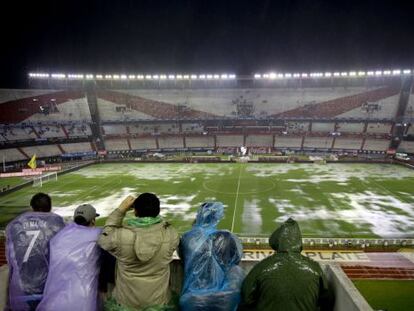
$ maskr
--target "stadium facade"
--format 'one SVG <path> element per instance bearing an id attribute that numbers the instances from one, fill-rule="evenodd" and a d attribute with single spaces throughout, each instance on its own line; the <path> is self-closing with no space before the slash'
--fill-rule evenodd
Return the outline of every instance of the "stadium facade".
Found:
<path id="1" fill-rule="evenodd" d="M 29 89 L 20 90 L 0 89 L 0 140 L 2 157 L 5 162 L 27 161 L 35 153 L 39 158 L 62 157 L 84 157 L 98 153 L 112 155 L 133 155 L 145 152 L 216 150 L 230 153 L 245 145 L 251 153 L 267 153 L 275 151 L 336 152 L 383 155 L 397 152 L 414 153 L 414 115 L 413 77 L 410 70 L 285 74 L 270 73 L 247 76 L 238 76 L 230 74 L 172 75 L 90 75 L 29 73 Z"/>

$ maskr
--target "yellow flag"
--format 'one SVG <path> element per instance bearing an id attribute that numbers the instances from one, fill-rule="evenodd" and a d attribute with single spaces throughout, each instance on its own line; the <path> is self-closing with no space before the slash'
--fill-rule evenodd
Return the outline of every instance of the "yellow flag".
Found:
<path id="1" fill-rule="evenodd" d="M 28 163 L 28 165 L 31 169 L 35 169 L 37 167 L 36 162 L 36 154 L 34 154 L 31 159 Z"/>

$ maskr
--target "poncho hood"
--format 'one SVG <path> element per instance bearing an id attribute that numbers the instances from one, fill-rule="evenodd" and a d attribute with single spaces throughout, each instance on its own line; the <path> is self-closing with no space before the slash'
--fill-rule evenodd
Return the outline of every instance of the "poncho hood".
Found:
<path id="1" fill-rule="evenodd" d="M 269 240 L 269 243 L 272 248 L 279 253 L 300 253 L 302 250 L 302 237 L 301 232 L 299 226 L 296 221 L 290 218 L 284 222 L 279 228 L 274 231 Z"/>

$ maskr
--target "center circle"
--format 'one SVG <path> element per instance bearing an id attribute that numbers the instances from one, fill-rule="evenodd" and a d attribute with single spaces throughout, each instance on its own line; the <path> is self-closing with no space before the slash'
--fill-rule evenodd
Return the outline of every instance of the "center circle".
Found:
<path id="1" fill-rule="evenodd" d="M 211 192 L 223 194 L 228 195 L 236 195 L 237 193 L 241 195 L 250 194 L 255 194 L 269 191 L 275 188 L 276 184 L 272 180 L 268 179 L 256 179 L 252 185 L 252 180 L 249 178 L 240 178 L 240 186 L 239 191 L 237 191 L 239 180 L 238 178 L 226 177 L 224 178 L 220 178 L 219 183 L 214 179 L 206 181 L 203 184 L 204 189 Z M 230 185 L 228 190 L 222 187 L 223 183 Z"/>

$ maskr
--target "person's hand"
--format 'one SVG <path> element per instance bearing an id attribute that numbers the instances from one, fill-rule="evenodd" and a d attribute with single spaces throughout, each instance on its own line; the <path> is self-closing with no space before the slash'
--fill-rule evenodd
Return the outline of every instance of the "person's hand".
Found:
<path id="1" fill-rule="evenodd" d="M 119 207 L 119 209 L 125 212 L 132 208 L 133 203 L 135 199 L 133 196 L 129 195 L 123 200 Z"/>

